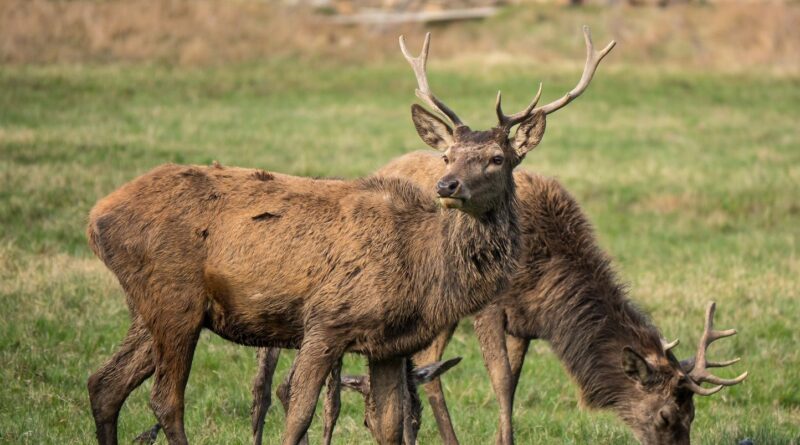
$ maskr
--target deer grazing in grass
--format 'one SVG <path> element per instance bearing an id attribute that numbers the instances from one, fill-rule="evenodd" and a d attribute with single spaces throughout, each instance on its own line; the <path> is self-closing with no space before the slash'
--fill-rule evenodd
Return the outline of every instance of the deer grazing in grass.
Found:
<path id="1" fill-rule="evenodd" d="M 89 378 L 88 388 L 99 444 L 117 444 L 118 411 L 131 391 L 154 374 L 150 404 L 170 444 L 187 444 L 183 419 L 185 389 L 197 340 L 203 328 L 244 346 L 299 348 L 294 368 L 283 445 L 296 444 L 303 437 L 311 421 L 322 384 L 346 351 L 359 353 L 368 357 L 376 415 L 371 424 L 380 444 L 402 442 L 404 407 L 407 367 L 405 357 L 427 346 L 442 330 L 491 303 L 507 286 L 517 258 L 518 233 L 513 170 L 542 139 L 548 109 L 536 108 L 539 94 L 524 111 L 504 118 L 495 129 L 474 132 L 431 92 L 424 72 L 430 39 L 427 35 L 421 57 L 412 59 L 422 100 L 449 120 L 452 126 L 419 105 L 412 105 L 412 120 L 423 142 L 444 152 L 449 162 L 435 186 L 439 207 L 430 194 L 404 179 L 378 177 L 352 181 L 318 180 L 240 168 L 164 165 L 140 176 L 99 201 L 90 212 L 87 233 L 92 250 L 116 276 L 125 292 L 132 320 L 127 336 L 114 356 Z"/>

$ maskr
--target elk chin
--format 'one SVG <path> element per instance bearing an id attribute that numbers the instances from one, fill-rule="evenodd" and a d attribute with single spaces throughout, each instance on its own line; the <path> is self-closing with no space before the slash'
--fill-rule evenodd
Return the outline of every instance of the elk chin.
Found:
<path id="1" fill-rule="evenodd" d="M 462 208 L 464 204 L 464 200 L 460 198 L 444 197 L 439 197 L 439 202 L 442 207 L 448 209 L 458 209 Z"/>

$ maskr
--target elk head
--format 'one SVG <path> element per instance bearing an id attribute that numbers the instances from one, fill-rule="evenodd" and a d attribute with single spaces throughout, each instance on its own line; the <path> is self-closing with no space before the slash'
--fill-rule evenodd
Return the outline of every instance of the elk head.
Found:
<path id="1" fill-rule="evenodd" d="M 536 107 L 541 94 L 541 86 L 531 103 L 521 112 L 508 116 L 503 113 L 501 105 L 501 95 L 498 91 L 496 106 L 498 125 L 487 131 L 474 131 L 464 124 L 453 111 L 433 95 L 429 87 L 426 74 L 426 65 L 430 41 L 430 32 L 426 36 L 420 56 L 413 58 L 406 48 L 404 37 L 400 37 L 401 50 L 415 72 L 418 85 L 416 95 L 429 106 L 448 120 L 449 124 L 439 117 L 416 104 L 412 106 L 412 118 L 419 135 L 425 143 L 443 153 L 442 159 L 446 164 L 445 174 L 437 182 L 436 191 L 441 205 L 446 208 L 458 208 L 471 214 L 480 215 L 495 207 L 497 203 L 513 191 L 513 181 L 512 170 L 520 163 L 527 153 L 538 145 L 544 134 L 547 115 L 563 107 L 582 93 L 588 85 L 599 63 L 615 45 L 613 41 L 600 52 L 594 51 L 588 28 L 584 26 L 584 35 L 587 48 L 587 58 L 583 74 L 577 86 L 560 99 L 541 107 Z M 512 138 L 508 136 L 514 126 L 518 126 Z"/>
<path id="2" fill-rule="evenodd" d="M 416 444 L 416 437 L 420 426 L 422 411 L 422 406 L 417 395 L 417 387 L 422 384 L 429 383 L 456 365 L 461 361 L 461 357 L 456 357 L 445 361 L 438 361 L 421 367 L 408 369 L 407 380 L 408 385 L 404 407 L 406 419 L 404 426 L 404 445 L 411 445 Z M 366 401 L 370 396 L 371 388 L 369 375 L 359 375 L 357 376 L 341 376 L 341 383 L 344 388 L 354 390 L 362 394 Z M 371 404 L 366 403 L 364 424 L 375 437 L 380 437 L 373 428 L 373 423 L 369 420 L 374 417 Z"/>
<path id="3" fill-rule="evenodd" d="M 725 386 L 730 386 L 743 382 L 747 376 L 747 371 L 734 379 L 723 379 L 708 373 L 707 368 L 728 366 L 739 361 L 738 359 L 720 362 L 707 361 L 706 356 L 708 346 L 716 340 L 736 334 L 736 330 L 732 329 L 720 331 L 713 330 L 713 319 L 715 311 L 715 303 L 711 302 L 706 311 L 705 328 L 694 357 L 679 362 L 669 350 L 678 345 L 678 340 L 668 343 L 662 342 L 660 354 L 651 353 L 646 356 L 627 346 L 623 349 L 622 361 L 621 365 L 625 374 L 634 384 L 620 410 L 623 419 L 633 430 L 640 442 L 646 445 L 689 444 L 691 424 L 694 418 L 693 395 L 709 396 L 717 392 Z M 700 385 L 706 382 L 718 385 L 710 389 Z"/>

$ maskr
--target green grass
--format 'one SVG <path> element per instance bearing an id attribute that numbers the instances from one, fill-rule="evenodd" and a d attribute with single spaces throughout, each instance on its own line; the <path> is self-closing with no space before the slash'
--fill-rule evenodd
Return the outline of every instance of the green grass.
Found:
<path id="1" fill-rule="evenodd" d="M 0 296 L 4 310 L 0 319 L 0 442 L 81 444 L 93 441 L 93 428 L 85 384 L 88 375 L 112 354 L 128 326 L 127 311 L 119 285 L 88 249 L 84 237 L 86 214 L 96 200 L 159 163 L 170 162 L 254 166 L 293 174 L 355 177 L 367 174 L 394 157 L 422 147 L 409 118 L 414 86 L 411 72 L 402 64 L 342 66 L 331 62 L 313 63 L 285 60 L 214 69 L 141 66 L 68 67 L 0 67 Z M 613 255 L 634 299 L 648 310 L 666 335 L 683 339 L 678 353 L 688 355 L 700 332 L 704 305 L 711 299 L 718 301 L 718 326 L 739 328 L 740 335 L 717 346 L 712 353 L 721 357 L 740 355 L 751 376 L 746 383 L 709 398 L 698 398 L 694 437 L 701 444 L 733 444 L 748 436 L 758 444 L 800 444 L 800 257 L 800 81 L 796 77 L 652 70 L 620 65 L 601 68 L 587 95 L 549 119 L 546 139 L 527 159 L 523 167 L 556 176 L 574 193 L 596 226 L 602 244 Z M 530 351 L 517 397 L 516 420 L 518 443 L 632 443 L 632 436 L 612 414 L 580 410 L 576 388 L 543 342 Z M 192 444 L 249 443 L 249 383 L 255 369 L 255 352 L 204 333 L 198 346 L 187 393 L 187 430 Z M 469 62 L 432 63 L 431 84 L 474 128 L 492 125 L 494 91 L 502 87 L 508 110 L 523 106 L 543 78 L 546 101 L 569 89 L 579 76 L 580 66 L 551 68 L 512 63 L 477 69 Z M 466 358 L 443 378 L 462 444 L 481 444 L 493 441 L 496 407 L 469 322 L 461 325 L 446 355 Z M 121 439 L 124 444 L 155 421 L 147 405 L 148 382 L 133 394 L 121 413 Z M 336 443 L 368 443 L 360 397 L 346 393 Z M 283 418 L 279 408 L 268 413 L 267 443 L 277 443 Z M 436 443 L 438 434 L 427 406 L 419 443 Z M 349 372 L 363 371 L 363 360 L 352 356 L 347 363 Z M 292 357 L 288 352 L 281 360 L 278 378 L 282 378 Z M 312 438 L 320 438 L 320 420 L 313 423 Z"/>

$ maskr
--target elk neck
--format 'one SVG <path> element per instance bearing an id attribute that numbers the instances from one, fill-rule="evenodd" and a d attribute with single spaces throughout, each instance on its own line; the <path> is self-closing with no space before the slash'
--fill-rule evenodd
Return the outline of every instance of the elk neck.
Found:
<path id="1" fill-rule="evenodd" d="M 418 289 L 423 292 L 432 290 L 438 297 L 429 299 L 424 312 L 435 319 L 432 324 L 449 324 L 484 307 L 507 288 L 511 274 L 516 268 L 517 247 L 519 243 L 519 230 L 517 223 L 516 201 L 513 181 L 509 181 L 505 194 L 497 200 L 489 210 L 481 215 L 472 215 L 458 210 L 441 210 L 438 215 L 438 226 L 429 229 L 433 237 L 431 244 L 418 243 L 416 248 L 420 249 L 415 256 L 421 260 L 417 266 L 421 271 L 433 274 L 432 289 Z"/>
<path id="2" fill-rule="evenodd" d="M 516 304 L 523 304 L 530 321 L 527 334 L 547 341 L 581 389 L 583 401 L 587 406 L 597 408 L 618 406 L 623 403 L 631 381 L 624 373 L 621 366 L 623 349 L 626 345 L 646 356 L 649 351 L 661 351 L 660 334 L 645 315 L 628 298 L 625 286 L 619 281 L 608 257 L 598 245 L 591 226 L 578 205 L 566 191 L 552 181 L 531 178 L 523 193 L 521 212 L 525 244 L 521 262 L 525 265 L 512 286 L 519 290 Z"/>

